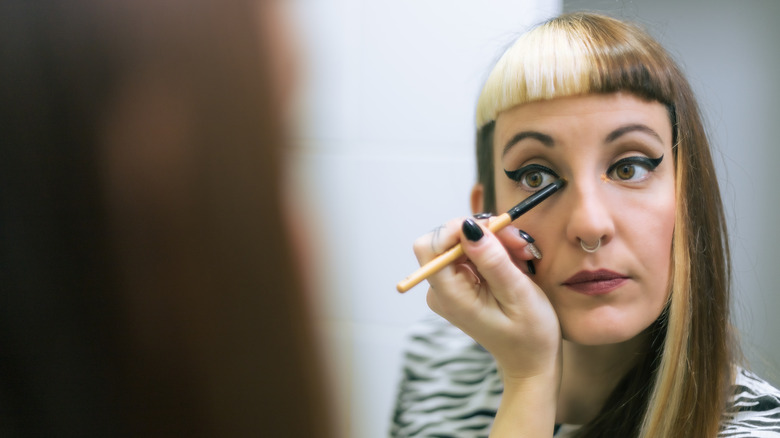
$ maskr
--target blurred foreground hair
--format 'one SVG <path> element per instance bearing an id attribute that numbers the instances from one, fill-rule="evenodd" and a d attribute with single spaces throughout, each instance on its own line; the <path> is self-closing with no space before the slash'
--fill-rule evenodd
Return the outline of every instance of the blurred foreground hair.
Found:
<path id="1" fill-rule="evenodd" d="M 53 0 L 41 2 L 5 0 L 0 11 L 0 239 L 0 436 L 149 437 L 277 436 L 304 437 L 331 436 L 311 316 L 284 221 L 281 187 L 284 148 L 287 144 L 269 76 L 268 45 L 258 17 L 264 10 L 262 1 L 156 0 Z"/>

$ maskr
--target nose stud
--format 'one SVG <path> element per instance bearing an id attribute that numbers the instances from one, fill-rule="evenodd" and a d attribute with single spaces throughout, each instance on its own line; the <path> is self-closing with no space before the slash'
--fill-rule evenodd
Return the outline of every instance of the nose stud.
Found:
<path id="1" fill-rule="evenodd" d="M 580 239 L 580 245 L 583 250 L 588 253 L 595 253 L 600 247 L 601 243 L 601 239 L 599 238 L 595 244 L 591 246 L 592 245 L 587 245 L 584 240 Z"/>

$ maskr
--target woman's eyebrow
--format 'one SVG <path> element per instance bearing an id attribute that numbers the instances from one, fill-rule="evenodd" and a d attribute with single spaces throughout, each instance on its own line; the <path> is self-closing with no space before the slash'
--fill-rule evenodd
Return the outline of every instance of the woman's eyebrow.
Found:
<path id="1" fill-rule="evenodd" d="M 554 141 L 552 137 L 546 134 L 541 133 L 536 131 L 523 131 L 514 135 L 506 144 L 503 149 L 502 156 L 506 155 L 506 154 L 514 145 L 523 140 L 527 138 L 535 139 L 544 145 L 544 146 L 551 147 L 554 145 Z"/>
<path id="2" fill-rule="evenodd" d="M 631 132 L 641 132 L 649 135 L 653 137 L 663 144 L 663 141 L 660 135 L 654 130 L 648 126 L 643 124 L 629 124 L 616 129 L 609 134 L 605 139 L 605 143 L 609 143 L 615 141 L 620 137 Z"/>

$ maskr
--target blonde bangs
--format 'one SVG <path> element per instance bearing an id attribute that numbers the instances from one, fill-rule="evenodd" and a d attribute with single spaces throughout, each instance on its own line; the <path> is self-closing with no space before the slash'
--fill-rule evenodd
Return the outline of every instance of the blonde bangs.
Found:
<path id="1" fill-rule="evenodd" d="M 582 40 L 567 37 L 564 33 L 550 25 L 537 28 L 522 36 L 504 53 L 487 79 L 477 104 L 477 128 L 495 119 L 500 112 L 521 104 L 537 101 L 588 93 L 590 89 L 590 75 L 593 70 L 592 58 L 582 45 Z"/>
<path id="2" fill-rule="evenodd" d="M 664 50 L 651 39 L 627 23 L 601 16 L 599 22 L 590 21 L 589 17 L 580 15 L 563 15 L 540 25 L 519 37 L 501 57 L 486 80 L 477 103 L 476 122 L 478 129 L 495 120 L 499 113 L 515 106 L 535 101 L 593 93 L 602 93 L 618 91 L 629 91 L 641 97 L 668 103 L 671 99 L 674 84 L 670 82 L 669 72 L 665 67 L 670 62 Z"/>

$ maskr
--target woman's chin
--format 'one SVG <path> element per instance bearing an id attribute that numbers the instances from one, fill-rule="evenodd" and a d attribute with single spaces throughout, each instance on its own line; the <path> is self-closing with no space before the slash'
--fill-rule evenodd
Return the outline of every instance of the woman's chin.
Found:
<path id="1" fill-rule="evenodd" d="M 635 318 L 621 317 L 604 318 L 596 316 L 592 317 L 567 318 L 559 315 L 563 340 L 585 346 L 600 346 L 625 343 L 635 338 L 641 334 L 651 325 L 653 321 L 639 321 Z"/>

